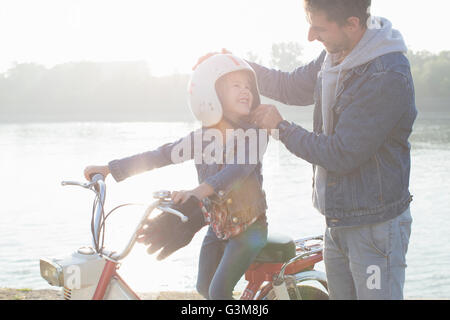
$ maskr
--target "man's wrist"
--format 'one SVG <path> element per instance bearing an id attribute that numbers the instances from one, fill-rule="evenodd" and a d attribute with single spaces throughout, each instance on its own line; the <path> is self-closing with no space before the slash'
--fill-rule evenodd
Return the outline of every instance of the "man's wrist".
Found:
<path id="1" fill-rule="evenodd" d="M 276 128 L 277 129 L 280 131 L 284 130 L 291 125 L 290 124 L 287 120 L 283 120 L 279 122 Z"/>
<path id="2" fill-rule="evenodd" d="M 280 140 L 284 134 L 287 128 L 290 127 L 291 124 L 286 120 L 283 120 L 279 122 L 276 128 L 277 132 L 277 136 L 273 136 L 278 140 Z"/>

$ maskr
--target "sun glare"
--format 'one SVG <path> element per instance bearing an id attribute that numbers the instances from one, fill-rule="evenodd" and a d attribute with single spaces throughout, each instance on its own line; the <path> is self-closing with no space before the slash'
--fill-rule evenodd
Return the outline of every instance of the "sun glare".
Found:
<path id="1" fill-rule="evenodd" d="M 2 56 L 0 60 L 0 69 L 4 70 L 14 62 L 36 62 L 48 66 L 71 61 L 147 61 L 154 76 L 178 72 L 189 72 L 200 55 L 224 47 L 243 57 L 250 51 L 259 56 L 264 62 L 268 61 L 272 44 L 276 42 L 295 41 L 303 45 L 305 60 L 313 59 L 322 49 L 320 44 L 307 42 L 307 24 L 304 18 L 301 0 L 288 0 L 278 3 L 268 0 L 230 1 L 195 0 L 187 1 L 177 0 L 155 1 L 132 0 L 128 1 L 118 0 L 114 1 L 98 0 L 94 1 L 44 0 L 40 1 L 20 0 L 2 0 L 0 10 L 0 34 L 2 41 Z M 429 35 L 439 29 L 439 21 L 445 21 L 446 10 L 434 10 L 432 15 L 423 14 L 424 9 L 421 1 L 401 1 L 373 0 L 372 13 L 390 18 L 395 26 L 401 30 L 409 46 L 416 50 L 440 51 L 450 48 L 450 40 L 442 38 L 438 41 Z M 429 0 L 426 5 L 444 9 L 450 5 L 441 0 Z"/>

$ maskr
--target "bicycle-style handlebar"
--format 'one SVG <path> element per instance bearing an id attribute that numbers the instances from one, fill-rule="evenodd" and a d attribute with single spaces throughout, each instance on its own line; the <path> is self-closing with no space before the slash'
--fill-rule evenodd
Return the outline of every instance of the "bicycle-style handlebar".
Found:
<path id="1" fill-rule="evenodd" d="M 106 187 L 103 175 L 99 174 L 95 174 L 91 180 L 91 181 L 87 183 L 83 183 L 74 181 L 62 181 L 62 186 L 79 186 L 93 191 L 99 195 L 99 201 L 95 209 L 94 227 L 92 243 L 94 248 L 96 248 L 99 240 L 100 232 L 100 228 L 101 222 L 105 199 L 106 193 Z"/>
<path id="2" fill-rule="evenodd" d="M 72 185 L 73 186 L 79 186 L 94 191 L 97 195 L 99 199 L 95 209 L 92 244 L 95 251 L 98 246 L 100 237 L 101 227 L 104 222 L 104 206 L 106 194 L 106 186 L 103 175 L 99 174 L 95 174 L 89 183 L 84 183 L 73 181 L 64 181 L 60 184 L 64 186 Z M 164 196 L 154 196 L 157 200 L 152 203 L 146 210 L 132 236 L 122 253 L 118 254 L 114 252 L 107 254 L 106 251 L 101 252 L 109 257 L 109 258 L 117 261 L 121 260 L 127 256 L 136 242 L 137 238 L 137 232 L 142 229 L 147 222 L 148 218 L 154 209 L 157 208 L 162 211 L 173 214 L 179 217 L 182 222 L 187 222 L 188 218 L 182 213 L 168 206 Z M 156 192 L 155 195 L 160 195 L 165 194 L 164 192 Z"/>

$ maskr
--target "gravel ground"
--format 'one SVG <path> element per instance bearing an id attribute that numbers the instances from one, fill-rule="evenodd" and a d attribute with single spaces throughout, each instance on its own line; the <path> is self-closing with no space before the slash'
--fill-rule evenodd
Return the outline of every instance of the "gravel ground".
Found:
<path id="1" fill-rule="evenodd" d="M 52 289 L 44 290 L 18 289 L 4 288 L 0 288 L 0 300 L 58 300 L 62 299 L 62 293 L 58 290 L 50 290 Z M 138 293 L 141 299 L 148 300 L 204 300 L 198 293 L 194 292 L 159 292 L 157 293 Z"/>

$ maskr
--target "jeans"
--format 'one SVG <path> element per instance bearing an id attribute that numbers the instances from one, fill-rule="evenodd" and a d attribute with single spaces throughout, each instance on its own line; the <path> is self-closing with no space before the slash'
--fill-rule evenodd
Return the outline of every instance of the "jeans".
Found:
<path id="1" fill-rule="evenodd" d="M 197 284 L 197 291 L 205 298 L 211 300 L 232 300 L 233 289 L 237 283 L 257 256 L 262 248 L 267 244 L 267 224 L 264 219 L 260 219 L 247 228 L 248 229 L 237 236 L 225 241 L 217 238 L 211 227 L 208 230 L 203 242 L 200 254 Z"/>
<path id="2" fill-rule="evenodd" d="M 403 300 L 403 289 L 405 280 L 406 258 L 411 231 L 412 218 L 409 208 L 403 214 L 387 222 L 357 227 L 337 227 L 327 228 L 325 234 L 324 259 L 330 295 L 330 299 L 349 300 Z"/>

